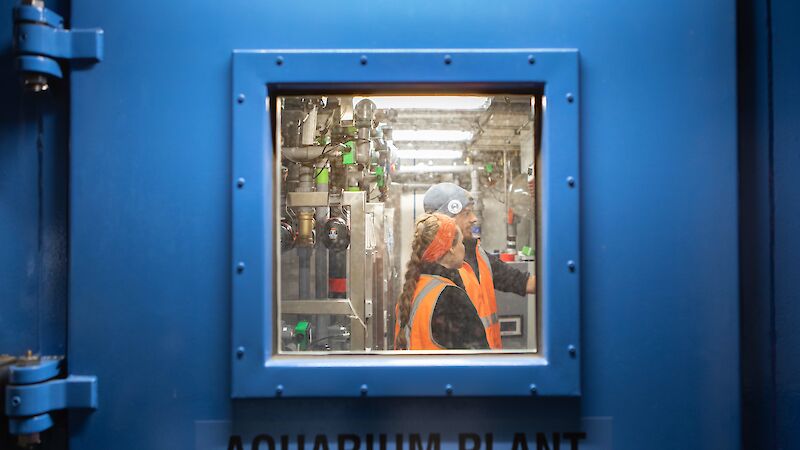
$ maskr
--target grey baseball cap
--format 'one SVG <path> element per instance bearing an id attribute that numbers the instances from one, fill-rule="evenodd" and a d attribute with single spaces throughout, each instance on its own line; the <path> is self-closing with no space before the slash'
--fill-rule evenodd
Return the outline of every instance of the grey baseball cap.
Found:
<path id="1" fill-rule="evenodd" d="M 458 214 L 465 208 L 473 204 L 474 201 L 469 192 L 456 184 L 447 182 L 433 185 L 426 192 L 423 199 L 423 206 L 426 213 L 442 213 L 452 217 Z"/>

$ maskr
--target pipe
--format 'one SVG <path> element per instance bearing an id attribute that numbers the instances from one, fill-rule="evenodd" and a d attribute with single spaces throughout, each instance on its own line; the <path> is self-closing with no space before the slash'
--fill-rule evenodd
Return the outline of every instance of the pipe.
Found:
<path id="1" fill-rule="evenodd" d="M 339 250 L 328 250 L 328 283 L 329 298 L 347 298 L 347 248 Z M 335 217 L 333 208 L 331 211 L 331 218 Z"/>
<path id="2" fill-rule="evenodd" d="M 314 231 L 314 223 L 315 207 L 300 207 L 297 214 L 298 220 L 298 234 L 297 245 L 302 246 L 313 246 L 314 240 L 313 229 Z M 298 184 L 296 190 L 298 192 L 313 192 L 314 184 L 313 178 L 314 172 L 314 167 L 300 166 L 298 173 Z"/>
<path id="3" fill-rule="evenodd" d="M 314 250 L 314 274 L 315 298 L 320 299 L 324 299 L 328 298 L 328 252 L 321 239 L 317 239 Z M 331 324 L 331 317 L 324 315 L 318 315 L 316 318 L 316 339 L 327 339 L 329 335 L 329 328 Z M 316 192 L 325 192 L 329 191 L 329 174 L 327 168 L 322 167 L 318 169 L 319 175 L 315 178 Z M 330 208 L 326 207 L 317 207 L 315 218 L 316 222 L 320 227 L 326 222 L 329 214 Z M 321 227 L 316 231 L 321 233 Z"/>
<path id="4" fill-rule="evenodd" d="M 317 131 L 317 122 L 318 110 L 316 104 L 311 111 L 307 115 L 302 125 L 301 143 L 305 146 L 311 145 L 314 143 Z"/>
<path id="5" fill-rule="evenodd" d="M 307 162 L 315 160 L 322 156 L 327 151 L 332 149 L 329 147 L 314 145 L 308 145 L 310 146 L 292 147 L 281 147 L 282 156 L 294 162 Z"/>
<path id="6" fill-rule="evenodd" d="M 322 299 L 328 297 L 327 290 L 328 288 L 327 283 L 328 279 L 327 268 L 328 259 L 327 250 L 319 238 L 315 246 L 315 288 L 316 298 Z M 319 171 L 319 175 L 315 178 L 316 188 L 316 192 L 325 192 L 329 191 L 329 183 L 328 169 L 323 167 Z M 317 207 L 315 217 L 316 222 L 320 227 L 325 223 L 328 218 L 330 208 L 326 207 Z M 318 331 L 324 328 L 318 327 Z"/>
<path id="7" fill-rule="evenodd" d="M 472 228 L 473 237 L 480 237 L 483 219 L 482 214 L 483 208 L 483 204 L 480 190 L 479 175 L 478 170 L 476 166 L 472 166 L 472 169 L 470 173 L 471 187 L 470 194 L 472 197 L 474 202 L 473 211 L 478 220 L 475 223 Z"/>
<path id="8" fill-rule="evenodd" d="M 357 128 L 356 153 L 356 161 L 361 164 L 366 165 L 370 162 L 371 143 L 371 133 L 376 109 L 376 105 L 370 99 L 362 99 L 355 107 L 354 116 L 355 114 L 355 124 Z"/>
<path id="9" fill-rule="evenodd" d="M 298 280 L 298 299 L 306 299 L 310 298 L 310 269 L 311 253 L 312 249 L 309 247 L 297 247 L 297 251 L 299 263 Z"/>
<path id="10" fill-rule="evenodd" d="M 503 176 L 505 191 L 505 206 L 507 209 L 507 222 L 506 226 L 507 230 L 507 250 L 503 253 L 514 255 L 517 253 L 516 248 L 516 227 L 514 214 L 510 204 L 510 196 L 509 171 L 507 152 L 503 151 Z"/>

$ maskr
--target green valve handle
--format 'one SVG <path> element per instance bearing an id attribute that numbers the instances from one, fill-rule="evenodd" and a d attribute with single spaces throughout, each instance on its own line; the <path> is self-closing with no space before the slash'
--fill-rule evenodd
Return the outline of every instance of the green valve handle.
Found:
<path id="1" fill-rule="evenodd" d="M 381 166 L 377 166 L 375 170 L 375 171 L 377 178 L 377 186 L 380 187 L 384 187 L 385 183 L 384 168 Z"/>
<path id="2" fill-rule="evenodd" d="M 318 184 L 328 184 L 329 182 L 329 170 L 326 168 L 322 168 L 316 176 L 315 180 L 317 185 Z"/>
<path id="3" fill-rule="evenodd" d="M 355 164 L 355 141 L 349 141 L 345 144 L 350 150 L 342 154 L 342 160 L 343 164 L 348 165 Z"/>

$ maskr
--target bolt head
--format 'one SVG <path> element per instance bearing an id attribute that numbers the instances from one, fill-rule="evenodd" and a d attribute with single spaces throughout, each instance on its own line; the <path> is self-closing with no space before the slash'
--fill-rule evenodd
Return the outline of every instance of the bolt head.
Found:
<path id="1" fill-rule="evenodd" d="M 577 348 L 573 345 L 569 345 L 568 348 L 568 353 L 569 353 L 571 357 L 575 357 L 577 353 Z"/>
<path id="2" fill-rule="evenodd" d="M 571 260 L 567 262 L 567 266 L 568 270 L 572 273 L 574 273 L 576 269 L 576 263 L 573 261 Z"/>
<path id="3" fill-rule="evenodd" d="M 451 55 L 445 55 L 444 58 L 444 64 L 449 65 L 452 63 L 452 59 Z"/>
<path id="4" fill-rule="evenodd" d="M 571 93 L 567 93 L 566 95 L 566 99 L 568 103 L 573 103 L 574 101 L 574 95 Z"/>
<path id="5" fill-rule="evenodd" d="M 363 65 L 367 65 L 368 59 L 366 55 L 362 55 L 360 58 L 360 64 Z"/>
<path id="6" fill-rule="evenodd" d="M 536 61 L 534 55 L 529 55 L 528 58 L 528 62 L 530 65 L 534 65 Z"/>
<path id="7" fill-rule="evenodd" d="M 536 384 L 530 384 L 529 386 L 529 390 L 532 395 L 537 393 L 538 390 Z"/>
<path id="8" fill-rule="evenodd" d="M 282 56 L 278 56 L 275 62 L 277 66 L 282 66 L 284 62 L 284 58 Z"/>
<path id="9" fill-rule="evenodd" d="M 570 176 L 568 176 L 566 180 L 568 185 L 570 188 L 574 187 L 576 183 L 574 177 Z"/>
<path id="10" fill-rule="evenodd" d="M 236 267 L 237 274 L 238 273 L 243 273 L 245 269 L 245 263 L 243 262 L 239 262 Z"/>
<path id="11" fill-rule="evenodd" d="M 448 395 L 452 395 L 453 391 L 453 387 L 452 384 L 446 384 L 445 389 L 446 394 Z"/>
<path id="12" fill-rule="evenodd" d="M 238 359 L 242 359 L 245 353 L 245 349 L 243 346 L 239 346 L 236 351 L 236 355 Z"/>
<path id="13" fill-rule="evenodd" d="M 362 396 L 366 396 L 368 392 L 368 385 L 366 384 L 362 384 L 360 387 L 360 391 L 362 395 Z"/>
<path id="14" fill-rule="evenodd" d="M 276 396 L 280 396 L 282 395 L 284 390 L 284 386 L 282 384 L 278 384 L 276 387 Z"/>
<path id="15" fill-rule="evenodd" d="M 237 187 L 241 189 L 242 188 L 245 186 L 246 180 L 243 178 L 238 178 L 236 183 Z"/>
<path id="16" fill-rule="evenodd" d="M 18 396 L 14 396 L 13 398 L 12 396 L 11 403 L 12 407 L 18 407 L 21 403 L 21 398 Z"/>

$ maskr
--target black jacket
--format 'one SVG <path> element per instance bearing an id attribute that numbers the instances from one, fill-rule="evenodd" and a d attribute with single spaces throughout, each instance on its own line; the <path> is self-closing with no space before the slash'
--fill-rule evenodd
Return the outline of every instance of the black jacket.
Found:
<path id="1" fill-rule="evenodd" d="M 501 291 L 515 293 L 522 296 L 526 295 L 527 282 L 530 274 L 526 272 L 521 272 L 509 266 L 498 258 L 498 256 L 490 254 L 484 251 L 488 258 L 493 272 L 492 277 L 495 289 Z M 480 274 L 478 268 L 476 249 L 478 244 L 476 239 L 465 239 L 465 260 L 472 268 L 480 282 Z"/>
<path id="2" fill-rule="evenodd" d="M 448 286 L 443 290 L 438 299 L 431 318 L 431 331 L 433 339 L 436 343 L 447 349 L 488 349 L 489 347 L 484 328 L 477 311 L 464 289 L 463 282 L 457 270 L 448 269 L 438 264 L 425 264 L 422 268 L 422 273 L 441 276 L 451 280 L 458 286 Z"/>

